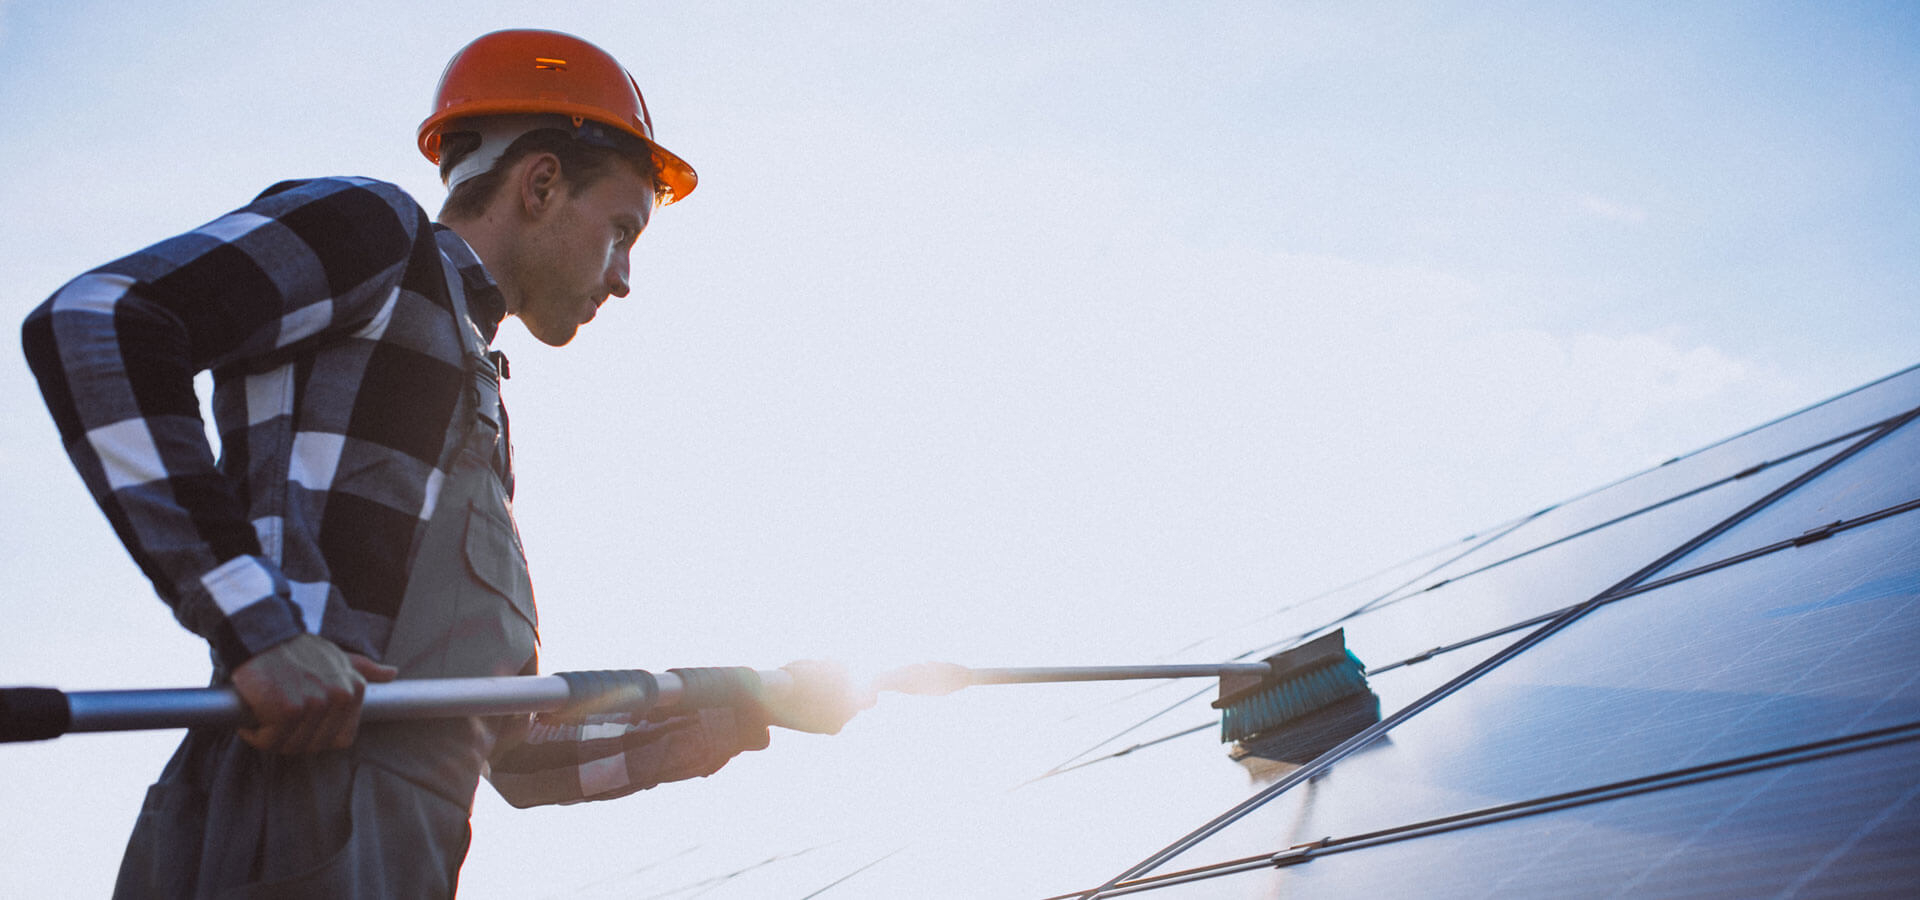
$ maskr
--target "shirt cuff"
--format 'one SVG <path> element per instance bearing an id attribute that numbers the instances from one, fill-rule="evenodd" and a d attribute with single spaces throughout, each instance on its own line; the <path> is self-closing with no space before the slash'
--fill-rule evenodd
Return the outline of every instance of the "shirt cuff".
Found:
<path id="1" fill-rule="evenodd" d="M 299 611 L 292 601 L 290 584 L 276 566 L 259 556 L 239 556 L 228 560 L 200 578 L 197 601 L 216 610 L 218 614 L 204 617 L 202 621 L 210 624 L 211 633 L 203 630 L 223 668 L 230 673 L 258 654 L 307 632 Z"/>
<path id="2" fill-rule="evenodd" d="M 722 762 L 741 752 L 764 750 L 770 745 L 770 729 L 765 713 L 756 706 L 750 708 L 744 705 L 733 707 L 721 707 L 698 710 L 702 727 L 718 751 L 717 756 Z"/>

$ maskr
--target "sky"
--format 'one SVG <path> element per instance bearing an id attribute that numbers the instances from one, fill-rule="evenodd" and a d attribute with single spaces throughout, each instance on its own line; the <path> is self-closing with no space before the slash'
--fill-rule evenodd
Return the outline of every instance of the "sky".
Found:
<path id="1" fill-rule="evenodd" d="M 555 27 L 593 40 L 627 63 L 647 96 L 660 139 L 702 173 L 697 193 L 658 214 L 634 251 L 635 287 L 560 351 L 507 326 L 520 520 L 540 600 L 547 669 L 843 661 L 861 672 L 932 658 L 991 665 L 1143 662 L 1400 559 L 1557 502 L 1920 361 L 1920 10 L 1903 3 L 1486 4 L 810 3 L 34 3 L 0 0 L 1 312 L 14 321 L 85 269 L 215 218 L 281 179 L 350 173 L 396 182 L 434 210 L 441 188 L 412 142 L 442 65 L 466 41 L 496 27 Z M 512 812 L 482 788 L 465 896 L 571 896 L 630 887 L 606 835 L 644 835 L 646 853 L 670 853 L 682 835 L 743 820 L 742 854 L 767 856 L 832 826 L 858 831 L 946 772 L 1014 784 L 1055 762 L 1027 748 L 1038 705 L 1080 702 L 1041 690 L 939 707 L 888 700 L 832 739 L 788 734 L 712 779 L 578 809 Z M 17 351 L 0 352 L 0 559 L 10 583 L 0 683 L 74 689 L 193 685 L 205 679 L 205 648 L 172 623 L 84 494 Z M 0 747 L 0 866 L 24 895 L 105 894 L 135 809 L 178 735 L 154 732 Z M 975 745 L 903 755 L 905 735 L 974 735 Z"/>

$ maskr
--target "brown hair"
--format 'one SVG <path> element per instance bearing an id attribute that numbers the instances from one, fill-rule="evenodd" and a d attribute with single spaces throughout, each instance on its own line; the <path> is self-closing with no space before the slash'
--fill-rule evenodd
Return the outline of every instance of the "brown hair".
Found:
<path id="1" fill-rule="evenodd" d="M 620 164 L 627 164 L 644 179 L 655 182 L 658 191 L 658 172 L 647 152 L 627 152 L 599 143 L 583 140 L 557 128 L 544 128 L 527 132 L 512 142 L 488 171 L 463 181 L 450 192 L 440 211 L 440 219 L 473 219 L 482 215 L 497 193 L 508 170 L 523 158 L 541 152 L 555 154 L 571 195 L 576 195 L 590 187 Z M 443 135 L 440 171 L 444 180 L 459 162 L 480 147 L 481 139 L 476 132 L 454 132 Z"/>

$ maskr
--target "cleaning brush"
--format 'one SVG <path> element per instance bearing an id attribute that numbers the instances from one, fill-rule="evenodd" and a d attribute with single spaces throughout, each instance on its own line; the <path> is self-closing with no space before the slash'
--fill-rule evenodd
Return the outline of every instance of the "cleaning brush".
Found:
<path id="1" fill-rule="evenodd" d="M 1259 661 L 1193 665 L 1070 667 L 973 668 L 947 663 L 920 663 L 886 673 L 873 680 L 873 690 L 939 696 L 973 685 L 1199 677 L 1220 678 L 1219 697 L 1212 705 L 1223 711 L 1222 742 L 1244 742 L 1282 737 L 1301 725 L 1312 726 L 1316 745 L 1326 719 L 1347 721 L 1354 709 L 1363 709 L 1370 703 L 1377 719 L 1377 700 L 1368 687 L 1363 664 L 1345 647 L 1343 629 Z"/>
<path id="2" fill-rule="evenodd" d="M 1245 753 L 1302 764 L 1379 719 L 1379 701 L 1368 686 L 1364 664 L 1345 646 L 1343 628 L 1331 633 L 1267 658 L 1271 673 L 1258 680 L 1241 676 L 1223 676 L 1214 707 L 1222 710 L 1222 742 L 1237 742 Z"/>
<path id="3" fill-rule="evenodd" d="M 1223 742 L 1271 742 L 1277 737 L 1291 755 L 1315 745 L 1370 706 L 1375 720 L 1379 704 L 1368 689 L 1362 664 L 1345 649 L 1342 631 L 1335 632 L 1262 661 L 1211 664 L 1080 667 L 971 668 L 947 663 L 921 663 L 883 674 L 872 683 L 871 689 L 923 695 L 945 694 L 973 685 L 1219 677 L 1220 697 L 1212 705 L 1223 710 Z M 547 676 L 410 680 L 368 685 L 361 719 L 372 721 L 555 711 L 604 712 L 731 705 L 747 695 L 778 697 L 793 689 L 788 672 L 741 669 L 673 669 L 656 675 L 642 670 L 561 673 Z M 241 725 L 248 721 L 247 710 L 231 688 L 64 692 L 48 688 L 0 688 L 0 742 L 45 739 L 70 732 Z"/>

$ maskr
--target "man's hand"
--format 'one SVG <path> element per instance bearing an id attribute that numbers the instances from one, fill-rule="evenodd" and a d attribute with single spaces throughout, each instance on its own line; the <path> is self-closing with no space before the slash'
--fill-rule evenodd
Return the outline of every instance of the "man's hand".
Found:
<path id="1" fill-rule="evenodd" d="M 858 712 L 876 704 L 873 691 L 855 689 L 844 667 L 833 663 L 817 661 L 797 661 L 781 668 L 793 678 L 793 690 L 782 697 L 765 701 L 763 705 L 769 716 L 769 724 L 800 731 L 822 734 L 836 734 Z"/>
<path id="2" fill-rule="evenodd" d="M 357 734 L 361 702 L 367 682 L 393 681 L 398 670 L 357 654 L 349 654 L 322 638 L 308 633 L 282 643 L 250 659 L 233 671 L 233 684 L 258 724 L 238 731 L 240 737 L 255 748 L 275 753 L 300 754 L 349 747 Z"/>

